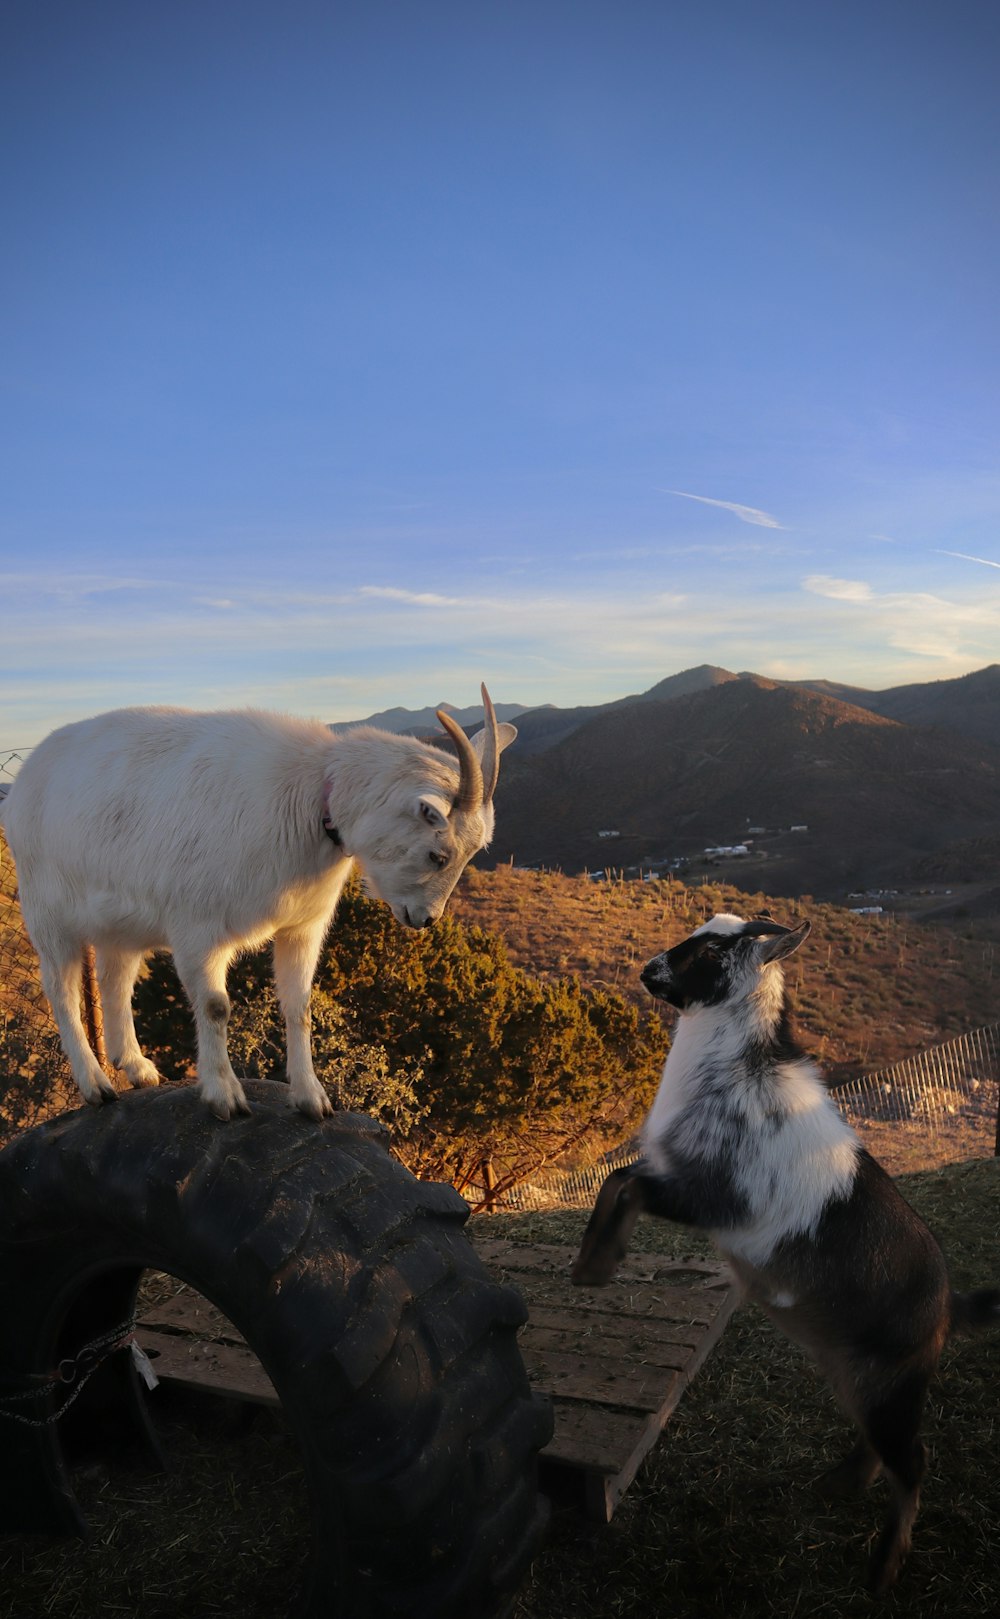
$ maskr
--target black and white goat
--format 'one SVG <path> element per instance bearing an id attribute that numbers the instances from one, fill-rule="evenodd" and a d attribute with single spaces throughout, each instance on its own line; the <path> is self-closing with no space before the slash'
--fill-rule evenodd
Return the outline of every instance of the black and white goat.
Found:
<path id="1" fill-rule="evenodd" d="M 640 1212 L 707 1229 L 752 1301 L 760 1305 L 779 1329 L 813 1356 L 861 1435 L 853 1451 L 823 1480 L 830 1494 L 862 1490 L 883 1470 L 892 1488 L 892 1505 L 871 1560 L 870 1585 L 878 1593 L 891 1586 L 908 1551 L 925 1465 L 925 1448 L 918 1434 L 927 1388 L 949 1333 L 1000 1322 L 1000 1289 L 958 1295 L 950 1287 L 944 1259 L 934 1237 L 843 1120 L 817 1068 L 794 1041 L 780 963 L 803 943 L 810 924 L 788 929 L 767 918 L 750 921 L 723 914 L 647 964 L 640 977 L 648 989 L 680 1013 L 659 1090 L 642 1131 L 643 1159 L 608 1176 L 596 1201 L 572 1274 L 577 1285 L 601 1285 L 611 1280 Z"/>

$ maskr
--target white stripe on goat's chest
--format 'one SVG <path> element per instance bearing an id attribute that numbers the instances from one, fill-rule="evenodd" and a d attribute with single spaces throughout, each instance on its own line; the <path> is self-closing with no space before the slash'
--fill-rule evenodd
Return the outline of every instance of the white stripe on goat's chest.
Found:
<path id="1" fill-rule="evenodd" d="M 680 1115 L 689 1112 L 703 1091 L 706 1070 L 721 1071 L 731 1067 L 739 1058 L 742 1041 L 730 1018 L 715 1017 L 709 1008 L 678 1019 L 658 1091 L 642 1130 L 643 1156 L 662 1174 L 668 1171 L 668 1160 L 663 1150 Z M 712 1120 L 707 1112 L 702 1116 L 707 1139 L 712 1132 Z"/>
<path id="2" fill-rule="evenodd" d="M 671 1173 L 671 1145 L 687 1160 L 700 1160 L 708 1170 L 723 1152 L 730 1156 L 734 1189 L 746 1202 L 750 1215 L 739 1229 L 713 1230 L 713 1237 L 723 1251 L 760 1266 L 783 1238 L 814 1229 L 828 1201 L 849 1192 L 855 1172 L 858 1142 L 830 1099 L 814 1064 L 804 1058 L 776 1065 L 771 1072 L 749 1071 L 746 1062 L 747 1042 L 753 1020 L 708 1008 L 680 1018 L 658 1092 L 642 1132 L 643 1155 L 658 1174 Z"/>

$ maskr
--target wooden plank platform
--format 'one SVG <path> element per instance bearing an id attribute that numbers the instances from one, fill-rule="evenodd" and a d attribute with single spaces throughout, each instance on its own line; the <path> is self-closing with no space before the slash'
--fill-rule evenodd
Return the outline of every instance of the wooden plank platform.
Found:
<path id="1" fill-rule="evenodd" d="M 487 1267 L 522 1290 L 530 1314 L 519 1341 L 532 1386 L 552 1397 L 555 1419 L 554 1437 L 541 1455 L 543 1485 L 563 1495 L 573 1494 L 589 1517 L 608 1522 L 687 1386 L 721 1335 L 737 1301 L 737 1290 L 725 1266 L 700 1260 L 673 1262 L 654 1255 L 637 1255 L 624 1261 L 613 1284 L 601 1289 L 579 1289 L 570 1284 L 569 1272 L 576 1250 L 556 1245 L 526 1245 L 483 1238 L 474 1245 Z M 279 1405 L 278 1397 L 263 1368 L 231 1323 L 202 1296 L 183 1286 L 173 1298 L 146 1308 L 136 1333 L 159 1379 L 257 1404 Z"/>
<path id="2" fill-rule="evenodd" d="M 519 1342 L 531 1382 L 553 1399 L 555 1426 L 553 1438 L 542 1453 L 543 1481 L 564 1492 L 568 1482 L 589 1517 L 608 1522 L 692 1378 L 719 1339 L 740 1295 L 726 1266 L 705 1260 L 670 1261 L 656 1255 L 632 1255 L 621 1264 L 614 1283 L 602 1288 L 575 1288 L 568 1279 L 576 1248 L 477 1240 L 475 1248 L 488 1266 L 521 1289 L 530 1312 Z"/>

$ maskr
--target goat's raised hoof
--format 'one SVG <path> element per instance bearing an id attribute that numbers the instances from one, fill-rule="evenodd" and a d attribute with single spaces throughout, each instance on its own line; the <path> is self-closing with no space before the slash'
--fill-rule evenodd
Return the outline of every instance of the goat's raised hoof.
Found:
<path id="1" fill-rule="evenodd" d="M 612 1281 L 619 1262 L 619 1255 L 607 1253 L 595 1255 L 585 1262 L 577 1260 L 571 1272 L 572 1285 L 586 1287 L 597 1287 L 606 1285 Z"/>

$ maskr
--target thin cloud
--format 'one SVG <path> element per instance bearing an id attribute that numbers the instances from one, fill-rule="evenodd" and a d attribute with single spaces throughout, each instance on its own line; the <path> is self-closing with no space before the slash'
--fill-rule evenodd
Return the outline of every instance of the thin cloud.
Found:
<path id="1" fill-rule="evenodd" d="M 359 590 L 360 596 L 401 602 L 411 605 L 433 607 L 461 607 L 469 604 L 460 598 L 446 596 L 428 592 L 414 592 L 409 590 L 393 587 L 362 586 Z"/>
<path id="2" fill-rule="evenodd" d="M 731 512 L 741 521 L 750 525 L 781 530 L 783 527 L 773 515 L 761 510 L 745 505 L 702 496 L 674 489 L 665 489 L 660 492 L 691 500 Z"/>
<path id="3" fill-rule="evenodd" d="M 1000 569 L 1000 562 L 999 562 L 949 550 L 934 548 L 936 554 L 947 556 L 976 563 L 988 567 Z"/>
<path id="4" fill-rule="evenodd" d="M 45 600 L 19 607 L 6 624 L 0 704 L 5 713 L 3 742 L 27 743 L 72 718 L 124 703 L 169 702 L 200 708 L 258 703 L 331 720 L 355 720 L 401 700 L 414 707 L 445 699 L 461 704 L 485 674 L 495 695 L 568 706 L 646 688 L 667 674 L 705 662 L 789 677 L 821 674 L 863 685 L 899 683 L 907 678 L 961 674 L 992 661 L 1000 638 L 1000 596 L 970 576 L 952 602 L 915 593 L 879 595 L 867 582 L 816 573 L 797 589 L 723 591 L 711 585 L 674 594 L 569 576 L 547 591 L 529 584 L 488 597 L 369 585 L 337 597 L 299 592 L 202 584 L 198 604 L 184 587 L 136 603 L 138 611 L 121 612 L 122 596 L 96 597 L 86 613 Z M 234 601 L 237 609 L 209 610 L 204 601 Z"/>
<path id="5" fill-rule="evenodd" d="M 863 581 L 843 579 L 824 575 L 812 575 L 803 580 L 803 588 L 813 594 L 833 599 L 857 602 L 870 602 L 873 598 L 871 585 Z"/>
<path id="6" fill-rule="evenodd" d="M 54 599 L 64 602 L 123 591 L 139 592 L 167 587 L 171 582 L 153 577 L 120 576 L 96 573 L 76 573 L 48 569 L 36 572 L 26 571 L 0 573 L 0 589 Z"/>

